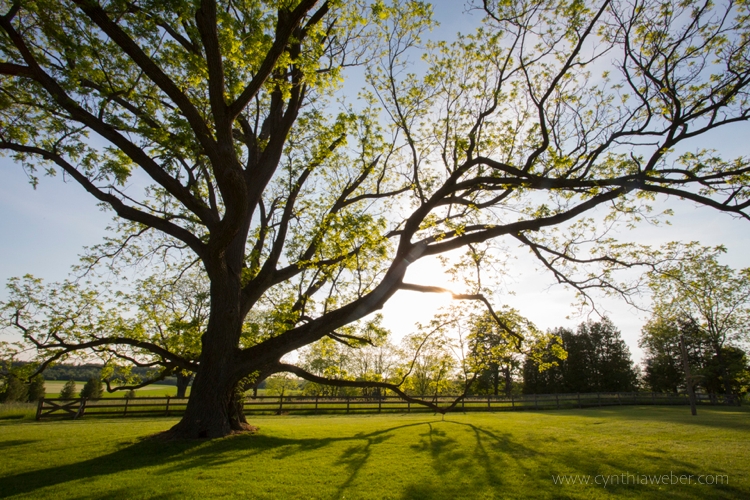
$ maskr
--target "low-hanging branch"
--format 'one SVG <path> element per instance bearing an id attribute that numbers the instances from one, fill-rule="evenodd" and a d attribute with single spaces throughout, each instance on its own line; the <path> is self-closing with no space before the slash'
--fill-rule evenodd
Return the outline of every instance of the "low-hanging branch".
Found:
<path id="1" fill-rule="evenodd" d="M 471 385 L 475 379 L 476 375 L 466 383 L 463 393 L 457 397 L 447 406 L 440 406 L 433 402 L 411 396 L 404 392 L 398 385 L 385 382 L 369 381 L 357 381 L 337 379 L 331 379 L 315 375 L 297 366 L 279 362 L 278 367 L 279 371 L 293 373 L 301 378 L 314 383 L 338 387 L 363 388 L 380 388 L 389 390 L 395 393 L 408 402 L 425 406 L 431 409 L 436 413 L 444 414 L 453 410 L 459 402 L 465 398 Z"/>

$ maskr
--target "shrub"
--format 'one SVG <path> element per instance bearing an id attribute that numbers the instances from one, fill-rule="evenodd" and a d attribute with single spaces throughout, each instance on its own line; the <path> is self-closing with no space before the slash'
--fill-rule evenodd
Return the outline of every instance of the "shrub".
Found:
<path id="1" fill-rule="evenodd" d="M 75 397 L 76 390 L 76 386 L 75 381 L 69 379 L 66 383 L 60 393 L 59 397 L 63 399 L 69 399 Z"/>
<path id="2" fill-rule="evenodd" d="M 45 397 L 46 393 L 44 377 L 40 374 L 32 378 L 32 379 L 30 384 L 28 388 L 28 393 L 27 400 L 30 402 L 35 402 Z"/>
<path id="3" fill-rule="evenodd" d="M 24 402 L 27 400 L 28 392 L 28 387 L 15 374 L 10 374 L 6 382 L 2 396 L 2 402 Z"/>
<path id="4" fill-rule="evenodd" d="M 92 399 L 99 399 L 102 395 L 103 390 L 101 380 L 97 378 L 90 378 L 86 383 L 81 391 L 80 396 L 81 398 Z"/>

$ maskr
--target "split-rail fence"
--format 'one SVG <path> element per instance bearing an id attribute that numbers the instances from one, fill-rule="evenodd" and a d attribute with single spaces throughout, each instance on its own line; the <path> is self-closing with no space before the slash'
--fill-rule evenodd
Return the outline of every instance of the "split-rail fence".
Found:
<path id="1" fill-rule="evenodd" d="M 687 394 L 653 393 L 601 393 L 588 393 L 531 395 L 518 395 L 509 397 L 487 396 L 466 396 L 453 408 L 452 412 L 483 411 L 541 410 L 626 405 L 689 405 Z M 259 396 L 245 398 L 244 411 L 247 415 L 258 414 L 280 415 L 291 414 L 356 413 L 395 413 L 434 412 L 432 408 L 404 400 L 398 396 L 371 397 L 361 396 L 342 397 L 308 396 Z M 37 420 L 60 417 L 73 419 L 85 416 L 123 417 L 134 416 L 179 416 L 184 412 L 189 398 L 163 397 L 140 397 L 136 398 L 106 398 L 91 400 L 83 398 L 67 399 L 39 399 L 36 416 Z M 419 398 L 443 407 L 449 406 L 458 396 L 427 396 Z M 720 395 L 697 394 L 698 404 L 726 404 L 726 399 Z"/>

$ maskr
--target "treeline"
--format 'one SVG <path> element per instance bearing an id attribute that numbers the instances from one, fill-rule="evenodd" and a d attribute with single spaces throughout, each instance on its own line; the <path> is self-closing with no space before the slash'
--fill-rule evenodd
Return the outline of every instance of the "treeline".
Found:
<path id="1" fill-rule="evenodd" d="M 88 364 L 58 364 L 46 368 L 42 374 L 44 380 L 53 381 L 87 381 L 91 379 L 101 379 L 103 364 L 90 363 Z M 129 371 L 130 375 L 138 377 L 143 380 L 153 377 L 153 369 L 133 366 Z M 177 385 L 177 377 L 171 376 L 157 382 L 163 385 Z M 12 363 L 14 368 L 22 368 L 29 364 L 21 361 L 16 361 Z"/>
<path id="2" fill-rule="evenodd" d="M 467 395 L 487 395 L 508 396 L 521 393 L 616 392 L 636 391 L 640 388 L 639 370 L 632 361 L 630 352 L 619 331 L 608 318 L 596 322 L 590 321 L 583 323 L 575 330 L 559 328 L 547 333 L 548 343 L 526 355 L 510 349 L 499 349 L 500 338 L 478 328 L 471 340 L 475 343 L 471 349 L 496 353 L 475 367 L 475 376 L 467 391 Z M 386 343 L 354 349 L 349 349 L 330 339 L 324 339 L 302 352 L 300 363 L 308 371 L 322 377 L 346 380 L 400 382 L 402 390 L 411 395 L 436 395 L 461 394 L 465 388 L 467 367 L 455 356 L 456 346 L 439 337 L 424 340 L 416 357 L 405 356 L 411 345 L 395 346 Z M 266 389 L 269 394 L 300 394 L 328 396 L 377 396 L 383 392 L 377 388 L 348 388 L 316 384 L 285 375 L 268 378 Z M 407 337 L 402 344 L 413 344 L 421 339 Z"/>
<path id="3" fill-rule="evenodd" d="M 588 322 L 580 324 L 576 331 L 564 328 L 558 328 L 553 331 L 567 353 L 566 359 L 556 360 L 546 354 L 544 361 L 554 365 L 540 372 L 540 363 L 527 357 L 523 365 L 523 394 L 538 394 L 594 392 L 628 392 L 637 390 L 639 386 L 638 372 L 632 361 L 630 351 L 621 337 L 621 333 L 607 317 L 598 322 Z"/>

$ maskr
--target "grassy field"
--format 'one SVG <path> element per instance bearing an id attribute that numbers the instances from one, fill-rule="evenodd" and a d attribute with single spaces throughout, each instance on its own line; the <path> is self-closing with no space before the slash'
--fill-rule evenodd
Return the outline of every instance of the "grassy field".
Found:
<path id="1" fill-rule="evenodd" d="M 141 388 L 136 391 L 137 395 L 142 397 L 149 396 L 166 396 L 164 395 L 174 396 L 177 390 L 176 386 L 170 385 L 164 385 L 155 384 Z M 46 397 L 53 398 L 57 397 L 67 381 L 45 381 Z M 123 397 L 127 391 L 119 391 L 112 393 L 107 393 L 106 388 L 102 397 Z M 85 386 L 86 381 L 76 381 L 76 392 L 78 393 Z"/>
<path id="2" fill-rule="evenodd" d="M 207 441 L 163 442 L 147 438 L 177 422 L 173 419 L 107 419 L 42 422 L 0 416 L 0 498 L 175 498 L 361 499 L 552 498 L 750 498 L 750 411 L 745 408 L 701 408 L 698 417 L 691 417 L 686 407 L 624 407 L 540 412 L 452 414 L 444 419 L 431 415 L 379 415 L 295 417 L 253 417 L 252 422 L 260 427 L 260 433 Z M 580 481 L 588 480 L 590 484 L 555 484 L 554 475 Z M 668 484 L 639 484 L 666 475 Z M 717 485 L 698 484 L 701 475 L 703 482 L 724 482 Z"/>

